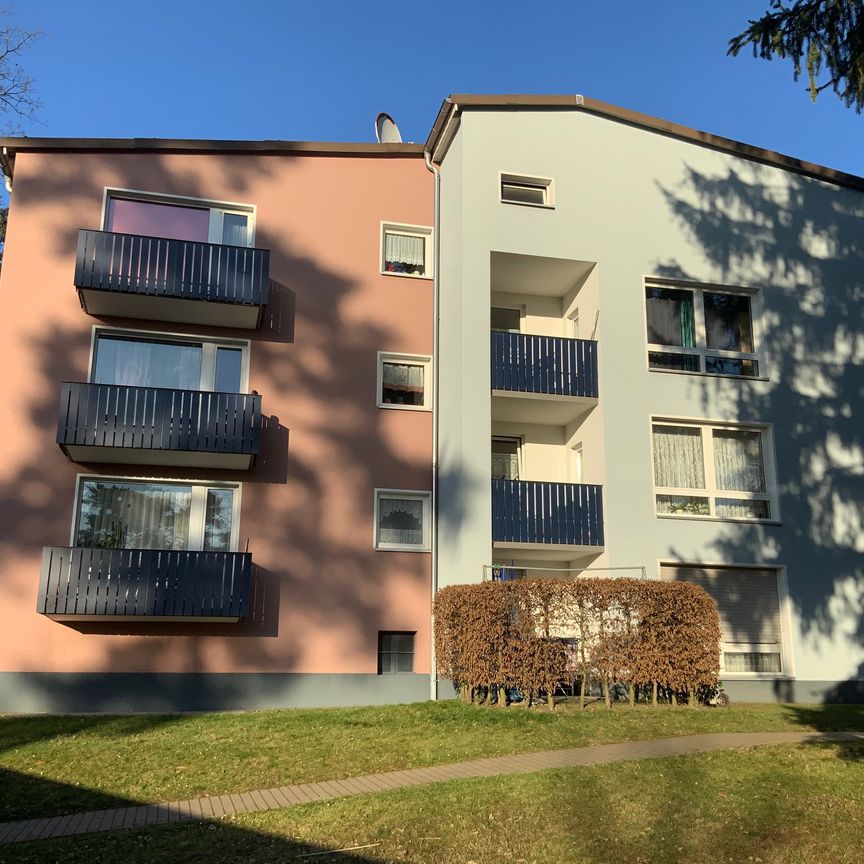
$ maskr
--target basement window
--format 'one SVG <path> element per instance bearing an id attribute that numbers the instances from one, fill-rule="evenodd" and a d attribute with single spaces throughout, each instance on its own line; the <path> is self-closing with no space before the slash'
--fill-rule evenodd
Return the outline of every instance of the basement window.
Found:
<path id="1" fill-rule="evenodd" d="M 507 203 L 549 208 L 554 207 L 553 190 L 553 179 L 524 175 L 520 175 L 501 172 L 500 177 L 500 199 L 502 203 Z"/>

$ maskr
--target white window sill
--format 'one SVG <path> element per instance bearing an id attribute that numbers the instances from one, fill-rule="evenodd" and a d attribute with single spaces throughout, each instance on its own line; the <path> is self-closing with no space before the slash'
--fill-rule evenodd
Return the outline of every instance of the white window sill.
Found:
<path id="1" fill-rule="evenodd" d="M 431 547 L 388 545 L 376 544 L 373 548 L 377 551 L 399 552 L 420 553 L 431 553 Z"/>
<path id="2" fill-rule="evenodd" d="M 741 523 L 775 526 L 782 526 L 782 521 L 769 519 L 756 519 L 712 516 L 703 516 L 684 514 L 661 514 L 655 512 L 656 518 L 661 519 L 682 520 L 704 522 Z"/>
<path id="3" fill-rule="evenodd" d="M 536 209 L 551 210 L 556 210 L 556 204 L 537 204 L 529 202 L 522 202 L 500 199 L 500 203 L 513 206 L 527 207 Z"/>
<path id="4" fill-rule="evenodd" d="M 721 682 L 728 681 L 742 681 L 753 680 L 776 681 L 780 680 L 785 681 L 792 681 L 796 680 L 794 676 L 783 673 L 745 673 L 743 672 L 727 673 L 720 669 L 719 678 Z"/>
<path id="5" fill-rule="evenodd" d="M 379 275 L 385 275 L 385 276 L 432 281 L 434 275 L 404 273 L 393 271 L 387 271 L 381 270 Z"/>
<path id="6" fill-rule="evenodd" d="M 432 407 L 407 405 L 395 403 L 382 403 L 377 403 L 377 407 L 381 409 L 391 409 L 401 411 L 407 411 L 431 413 Z"/>

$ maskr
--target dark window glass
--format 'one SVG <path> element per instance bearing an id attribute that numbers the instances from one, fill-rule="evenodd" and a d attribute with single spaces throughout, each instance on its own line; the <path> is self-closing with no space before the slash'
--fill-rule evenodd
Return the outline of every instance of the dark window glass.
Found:
<path id="1" fill-rule="evenodd" d="M 740 359 L 721 357 L 711 357 L 709 356 L 705 358 L 706 372 L 713 374 L 752 377 L 758 376 L 758 365 L 757 361 L 748 359 Z"/>
<path id="2" fill-rule="evenodd" d="M 520 326 L 521 314 L 519 309 L 515 309 L 498 307 L 491 307 L 491 330 L 513 332 L 520 333 Z"/>
<path id="3" fill-rule="evenodd" d="M 411 632 L 379 631 L 378 637 L 378 674 L 393 674 L 401 672 L 413 672 L 413 666 L 415 633 Z"/>
<path id="4" fill-rule="evenodd" d="M 706 333 L 706 344 L 708 348 L 749 353 L 753 353 L 752 325 L 750 299 L 747 295 L 726 294 L 710 292 L 703 292 Z"/>
<path id="5" fill-rule="evenodd" d="M 216 360 L 214 392 L 239 393 L 241 389 L 242 353 L 241 349 L 218 347 L 216 351 Z"/>
<path id="6" fill-rule="evenodd" d="M 528 203 L 538 205 L 542 205 L 546 203 L 546 185 L 538 185 L 502 180 L 501 195 L 503 201 L 519 203 Z"/>
<path id="7" fill-rule="evenodd" d="M 695 342 L 694 327 L 693 292 L 684 290 L 650 287 L 646 289 L 647 323 L 648 342 L 652 344 L 686 347 L 694 347 Z"/>
<path id="8" fill-rule="evenodd" d="M 204 537 L 204 551 L 230 551 L 233 513 L 233 490 L 229 489 L 212 488 L 207 490 Z"/>
<path id="9" fill-rule="evenodd" d="M 698 355 L 682 354 L 677 354 L 662 352 L 649 352 L 649 367 L 653 369 L 660 369 L 677 371 L 700 372 L 700 358 Z"/>

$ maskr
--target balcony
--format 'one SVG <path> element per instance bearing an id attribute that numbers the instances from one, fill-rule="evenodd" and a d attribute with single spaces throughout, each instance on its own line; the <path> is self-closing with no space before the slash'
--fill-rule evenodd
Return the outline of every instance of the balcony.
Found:
<path id="1" fill-rule="evenodd" d="M 492 525 L 493 546 L 497 549 L 506 549 L 531 553 L 531 557 L 552 557 L 565 559 L 573 553 L 600 552 L 604 546 L 602 487 L 597 485 L 494 479 L 492 483 L 493 520 Z"/>
<path id="2" fill-rule="evenodd" d="M 251 553 L 61 547 L 44 547 L 37 607 L 37 612 L 56 620 L 117 620 L 235 622 L 247 615 L 251 591 Z"/>
<path id="3" fill-rule="evenodd" d="M 137 318 L 246 329 L 259 327 L 268 296 L 269 276 L 269 250 L 82 229 L 79 233 L 74 282 L 83 308 L 91 315 Z"/>
<path id="4" fill-rule="evenodd" d="M 536 422 L 565 425 L 595 405 L 598 397 L 597 345 L 595 341 L 498 331 L 491 331 L 491 382 L 494 419 L 506 422 Z"/>
<path id="5" fill-rule="evenodd" d="M 224 393 L 122 385 L 64 382 L 61 387 L 57 441 L 62 450 L 72 461 L 200 467 L 248 471 L 259 451 L 261 434 L 261 396 L 252 394 Z"/>

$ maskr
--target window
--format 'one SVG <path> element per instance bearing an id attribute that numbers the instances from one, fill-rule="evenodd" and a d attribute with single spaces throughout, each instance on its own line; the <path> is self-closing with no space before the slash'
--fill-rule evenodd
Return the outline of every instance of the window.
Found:
<path id="1" fill-rule="evenodd" d="M 717 567 L 674 564 L 662 564 L 661 578 L 692 582 L 703 587 L 716 604 L 720 620 L 721 640 L 721 672 L 725 674 L 754 673 L 769 675 L 785 674 L 784 647 L 780 598 L 781 588 L 781 572 L 772 568 Z"/>
<path id="2" fill-rule="evenodd" d="M 402 225 L 391 223 L 382 223 L 381 260 L 381 272 L 388 275 L 397 275 L 427 278 L 432 278 L 432 229 L 424 226 Z"/>
<path id="3" fill-rule="evenodd" d="M 165 196 L 150 193 L 122 190 L 107 190 L 104 224 L 106 231 L 172 239 L 247 247 L 252 247 L 254 239 L 254 207 L 247 205 L 234 205 L 218 204 L 182 197 Z"/>
<path id="4" fill-rule="evenodd" d="M 415 632 L 379 631 L 378 638 L 378 674 L 386 674 L 409 673 L 413 672 Z"/>
<path id="5" fill-rule="evenodd" d="M 378 352 L 377 395 L 377 407 L 388 408 L 431 410 L 431 358 L 427 356 L 395 354 Z"/>
<path id="6" fill-rule="evenodd" d="M 491 570 L 491 581 L 513 581 L 526 578 L 527 574 L 527 570 L 523 568 L 515 567 L 511 565 L 502 563 L 500 564 L 493 564 Z"/>
<path id="7" fill-rule="evenodd" d="M 236 510 L 239 503 L 239 489 L 235 486 L 209 486 L 201 484 L 82 477 L 79 484 L 73 544 L 80 547 L 111 549 L 150 549 L 228 551 L 237 549 L 237 525 Z"/>
<path id="8" fill-rule="evenodd" d="M 772 493 L 775 484 L 766 467 L 771 462 L 765 457 L 771 443 L 766 429 L 736 426 L 698 425 L 670 420 L 652 423 L 652 436 L 656 509 L 658 515 L 755 520 L 777 519 L 776 497 Z"/>
<path id="9" fill-rule="evenodd" d="M 113 331 L 96 330 L 90 383 L 108 384 L 237 393 L 245 391 L 248 343 L 205 341 L 184 338 Z"/>
<path id="10" fill-rule="evenodd" d="M 649 368 L 657 370 L 749 377 L 758 377 L 763 364 L 758 355 L 754 336 L 755 308 L 758 299 L 755 293 L 733 292 L 678 283 L 656 284 L 649 282 L 646 286 L 646 312 Z"/>
<path id="11" fill-rule="evenodd" d="M 375 490 L 375 548 L 382 550 L 426 551 L 430 550 L 430 511 L 431 493 L 422 492 L 395 490 Z"/>
<path id="12" fill-rule="evenodd" d="M 491 443 L 492 456 L 491 465 L 492 479 L 518 480 L 520 476 L 519 466 L 521 441 L 516 438 L 494 437 Z"/>
<path id="13" fill-rule="evenodd" d="M 571 482 L 577 484 L 583 484 L 583 447 L 581 442 L 574 445 L 571 449 Z"/>
<path id="14" fill-rule="evenodd" d="M 515 333 L 519 333 L 521 329 L 521 310 L 516 308 L 492 307 L 490 317 L 492 331 L 502 331 Z"/>
<path id="15" fill-rule="evenodd" d="M 506 173 L 500 173 L 500 199 L 502 203 L 518 204 L 541 207 L 554 207 L 552 178 L 546 178 Z"/>

